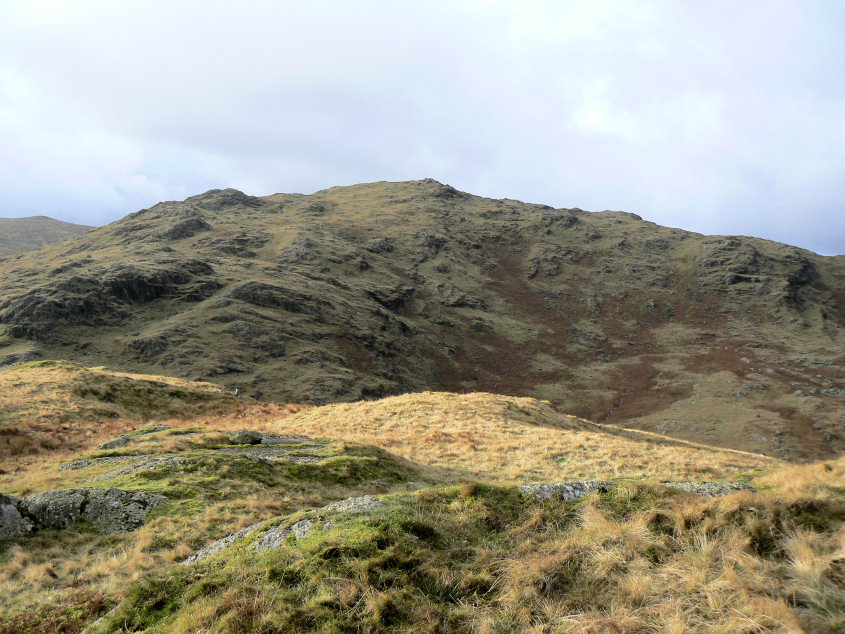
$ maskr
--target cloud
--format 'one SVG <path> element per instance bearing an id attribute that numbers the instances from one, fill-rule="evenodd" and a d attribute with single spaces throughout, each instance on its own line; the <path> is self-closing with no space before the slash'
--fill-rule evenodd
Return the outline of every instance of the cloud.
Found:
<path id="1" fill-rule="evenodd" d="M 845 50 L 838 34 L 845 23 L 845 10 L 832 3 L 787 1 L 691 4 L 659 1 L 521 2 L 486 1 L 397 3 L 389 2 L 163 2 L 7 2 L 0 31 L 0 214 L 13 215 L 44 213 L 81 222 L 102 223 L 162 199 L 181 198 L 212 187 L 233 186 L 258 194 L 280 191 L 311 191 L 341 183 L 433 177 L 474 193 L 592 209 L 626 209 L 659 223 L 710 233 L 746 233 L 791 242 L 827 253 L 845 253 L 845 225 L 839 218 L 845 187 L 845 93 L 837 68 Z"/>

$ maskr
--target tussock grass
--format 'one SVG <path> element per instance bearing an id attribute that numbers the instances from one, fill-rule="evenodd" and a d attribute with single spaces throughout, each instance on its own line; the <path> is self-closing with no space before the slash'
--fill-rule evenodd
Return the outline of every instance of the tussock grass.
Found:
<path id="1" fill-rule="evenodd" d="M 216 632 L 306 631 L 603 632 L 838 632 L 845 623 L 845 594 L 841 591 L 845 501 L 817 491 L 784 500 L 777 491 L 762 494 L 738 493 L 712 501 L 646 484 L 631 485 L 570 503 L 525 501 L 510 487 L 473 484 L 389 495 L 386 506 L 366 515 L 333 517 L 334 526 L 262 555 L 240 547 L 197 565 L 149 577 L 129 590 L 127 598 L 97 631 Z"/>
<path id="2" fill-rule="evenodd" d="M 150 454 L 183 458 L 182 467 L 117 475 L 96 484 L 165 494 L 170 501 L 154 510 L 140 531 L 108 536 L 83 523 L 66 531 L 46 531 L 0 544 L 0 632 L 75 629 L 118 606 L 94 632 L 441 631 L 468 632 L 839 632 L 845 624 L 845 458 L 806 465 L 786 465 L 754 454 L 711 448 L 641 432 L 607 427 L 560 414 L 540 401 L 483 394 L 424 393 L 355 404 L 308 409 L 281 420 L 270 409 L 251 421 L 231 415 L 226 425 L 325 437 L 313 451 L 326 459 L 317 464 L 263 464 L 217 450 L 231 442 L 228 435 L 206 428 L 215 417 L 192 419 L 190 427 L 137 435 L 124 447 L 75 457 Z M 385 493 L 386 506 L 366 513 L 324 516 L 310 535 L 259 555 L 247 547 L 252 538 L 191 567 L 177 563 L 212 541 L 261 520 L 283 516 L 288 524 L 330 501 L 364 493 Z M 2 479 L 3 492 L 15 494 L 75 486 L 115 469 L 115 464 L 61 472 L 46 458 Z M 514 482 L 594 478 L 617 480 L 616 488 L 568 503 L 526 500 L 514 486 Z M 702 498 L 659 485 L 665 479 L 726 479 L 740 476 L 762 492 L 741 491 L 715 500 Z"/>
<path id="3" fill-rule="evenodd" d="M 769 470 L 784 465 L 778 460 L 750 453 L 712 447 L 668 438 L 656 434 L 596 424 L 579 418 L 558 413 L 550 405 L 538 400 L 481 393 L 465 394 L 424 392 L 370 401 L 338 404 L 308 409 L 278 422 L 275 429 L 299 433 L 321 435 L 370 443 L 422 464 L 462 470 L 475 477 L 499 482 L 621 478 L 682 479 L 706 480 L 731 478 L 754 469 Z"/>
<path id="4" fill-rule="evenodd" d="M 0 370 L 0 477 L 7 473 L 18 473 L 22 467 L 61 458 L 119 434 L 128 432 L 150 421 L 179 426 L 189 422 L 207 429 L 234 429 L 248 424 L 256 429 L 262 426 L 252 422 L 285 415 L 299 410 L 302 406 L 262 403 L 248 399 L 238 399 L 219 386 L 211 383 L 189 381 L 171 377 L 114 372 L 103 368 L 86 368 L 64 361 L 37 361 Z"/>
<path id="5" fill-rule="evenodd" d="M 445 480 L 432 469 L 421 469 L 378 448 L 343 442 L 328 442 L 313 451 L 325 457 L 325 461 L 313 464 L 279 463 L 270 465 L 216 450 L 231 444 L 228 434 L 195 429 L 187 435 L 188 429 L 173 429 L 137 436 L 134 443 L 116 450 L 95 452 L 89 456 L 147 454 L 178 457 L 185 462 L 179 467 L 141 471 L 90 482 L 121 465 L 111 464 L 78 470 L 58 470 L 56 464 L 28 470 L 11 485 L 3 488 L 4 492 L 21 496 L 39 491 L 91 485 L 161 493 L 170 501 L 152 511 L 142 529 L 126 534 L 106 535 L 83 523 L 63 531 L 42 531 L 24 538 L 0 542 L 0 632 L 39 614 L 45 618 L 57 611 L 73 622 L 62 606 L 79 592 L 108 598 L 120 596 L 129 585 L 171 567 L 202 546 L 256 522 L 324 504 L 350 495 L 404 488 L 408 481 L 428 482 Z"/>

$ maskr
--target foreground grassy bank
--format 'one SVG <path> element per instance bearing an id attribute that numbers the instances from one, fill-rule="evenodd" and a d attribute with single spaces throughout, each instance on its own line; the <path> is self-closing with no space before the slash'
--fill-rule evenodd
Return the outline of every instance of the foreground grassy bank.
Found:
<path id="1" fill-rule="evenodd" d="M 85 451 L 53 451 L 51 459 L 22 464 L 0 478 L 0 492 L 20 498 L 45 491 L 100 487 L 165 496 L 166 502 L 152 509 L 138 531 L 107 534 L 85 521 L 0 541 L 0 632 L 135 632 L 416 631 L 425 632 L 586 631 L 607 632 L 842 632 L 845 618 L 845 458 L 795 466 L 753 454 L 707 447 L 641 432 L 611 428 L 560 414 L 543 402 L 486 394 L 423 393 L 374 401 L 309 409 L 285 418 L 255 406 L 230 417 L 219 411 L 188 418 L 190 423 L 149 424 L 96 448 L 89 440 Z M 535 499 L 517 484 L 580 479 L 610 480 L 613 485 L 575 500 Z M 708 499 L 661 484 L 671 480 L 734 480 L 757 488 Z M 266 523 L 192 564 L 179 563 L 217 540 L 261 522 Z M 326 504 L 364 494 L 374 503 L 338 510 Z M 240 427 L 260 428 L 263 433 L 231 432 Z M 269 533 L 279 537 L 265 548 Z"/>

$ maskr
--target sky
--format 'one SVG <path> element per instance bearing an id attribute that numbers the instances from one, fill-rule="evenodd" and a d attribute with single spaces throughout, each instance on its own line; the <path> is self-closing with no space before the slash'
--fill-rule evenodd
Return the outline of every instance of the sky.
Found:
<path id="1" fill-rule="evenodd" d="M 214 188 L 234 187 L 254 195 L 313 191 L 337 185 L 433 178 L 474 194 L 592 210 L 628 210 L 656 223 L 709 234 L 745 234 L 786 242 L 829 255 L 845 254 L 845 4 L 837 0 L 633 0 L 265 1 L 123 0 L 0 0 L 0 217 L 43 215 L 86 224 L 104 224 L 160 201 L 180 199 Z"/>

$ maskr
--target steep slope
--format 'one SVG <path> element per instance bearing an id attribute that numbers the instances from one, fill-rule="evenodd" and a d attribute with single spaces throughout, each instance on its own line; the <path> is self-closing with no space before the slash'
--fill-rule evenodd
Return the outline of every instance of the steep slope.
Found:
<path id="1" fill-rule="evenodd" d="M 37 249 L 49 244 L 59 242 L 89 230 L 90 226 L 80 225 L 57 220 L 44 216 L 36 216 L 21 218 L 0 218 L 0 258 L 6 256 Z"/>
<path id="2" fill-rule="evenodd" d="M 782 244 L 745 237 L 710 237 L 658 226 L 621 211 L 594 213 L 471 196 L 432 180 L 333 188 L 310 195 L 282 194 L 258 198 L 233 190 L 217 190 L 179 202 L 165 202 L 58 245 L 0 262 L 0 323 L 6 332 L 0 359 L 69 358 L 83 364 L 214 381 L 253 396 L 292 402 L 324 403 L 428 389 L 495 392 L 549 399 L 563 411 L 602 422 L 618 422 L 682 438 L 796 459 L 834 455 L 845 449 L 844 385 L 845 257 L 825 257 Z"/>

